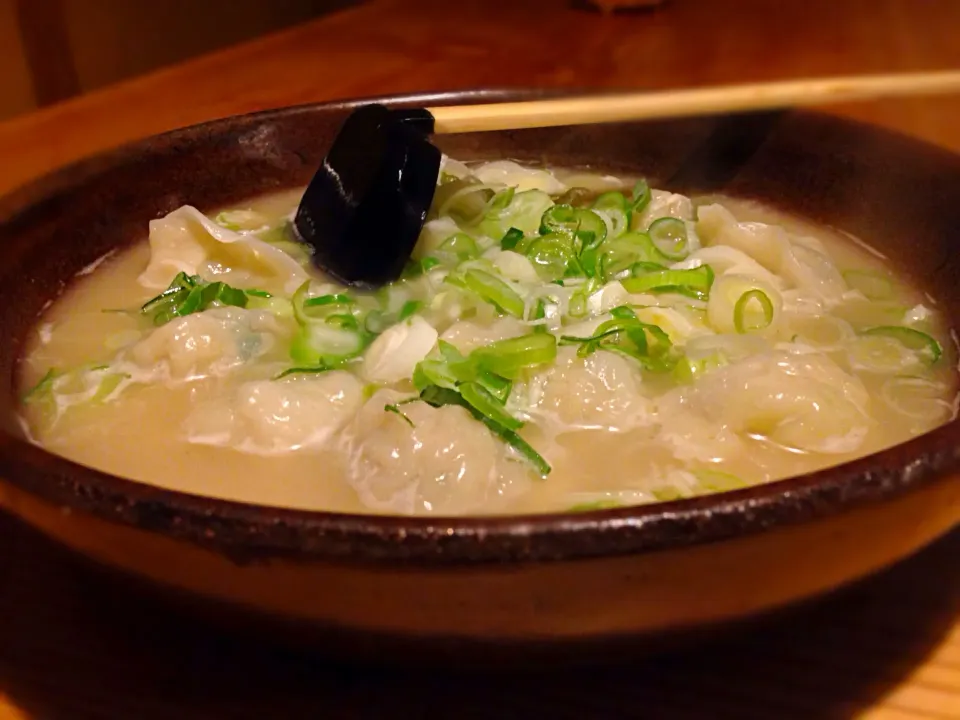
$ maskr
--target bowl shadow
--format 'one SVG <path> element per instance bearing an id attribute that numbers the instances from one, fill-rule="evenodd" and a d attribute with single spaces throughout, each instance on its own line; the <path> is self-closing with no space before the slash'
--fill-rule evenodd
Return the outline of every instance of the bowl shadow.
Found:
<path id="1" fill-rule="evenodd" d="M 0 692 L 31 718 L 109 718 L 345 718 L 502 718 L 524 716 L 560 718 L 847 718 L 880 701 L 930 656 L 960 617 L 960 575 L 954 566 L 960 553 L 960 531 L 956 531 L 919 554 L 882 573 L 828 597 L 696 646 L 661 654 L 620 655 L 615 663 L 591 668 L 559 669 L 546 664 L 507 672 L 409 667 L 394 668 L 339 664 L 313 653 L 218 630 L 162 600 L 93 571 L 40 535 L 5 516 L 0 516 Z"/>

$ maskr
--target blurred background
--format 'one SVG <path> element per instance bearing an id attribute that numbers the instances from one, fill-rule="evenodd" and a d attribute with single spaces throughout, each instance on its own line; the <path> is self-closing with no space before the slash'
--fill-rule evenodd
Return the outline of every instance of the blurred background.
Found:
<path id="1" fill-rule="evenodd" d="M 0 120 L 186 59 L 296 24 L 351 4 L 351 0 L 149 0 L 0 0 Z"/>

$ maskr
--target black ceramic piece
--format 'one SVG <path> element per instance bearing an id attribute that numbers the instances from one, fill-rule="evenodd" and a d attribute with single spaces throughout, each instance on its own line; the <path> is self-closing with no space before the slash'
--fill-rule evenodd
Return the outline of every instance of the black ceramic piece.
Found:
<path id="1" fill-rule="evenodd" d="M 313 247 L 315 265 L 345 283 L 360 286 L 379 286 L 398 278 L 413 250 L 433 198 L 442 155 L 427 139 L 433 128 L 433 117 L 424 109 L 391 110 L 380 104 L 363 105 L 348 116 L 303 196 L 293 224 L 299 238 Z"/>

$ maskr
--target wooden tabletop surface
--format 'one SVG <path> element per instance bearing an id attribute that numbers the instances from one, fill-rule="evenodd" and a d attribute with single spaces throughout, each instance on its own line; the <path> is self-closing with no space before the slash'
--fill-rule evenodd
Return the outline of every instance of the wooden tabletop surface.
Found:
<path id="1" fill-rule="evenodd" d="M 768 627 L 673 657 L 644 659 L 604 671 L 504 677 L 332 667 L 317 659 L 215 633 L 152 603 L 118 592 L 30 531 L 0 516 L 0 718 L 449 718 L 822 718 L 864 717 L 879 720 L 960 718 L 960 531 L 878 577 Z M 291 104 L 395 92 L 487 86 L 674 87 L 831 74 L 960 68 L 960 3 L 949 0 L 673 0 L 657 12 L 604 17 L 571 8 L 566 0 L 379 0 L 374 0 L 296 28 L 0 124 L 0 193 L 60 165 L 135 138 L 214 117 Z M 960 97 L 850 105 L 836 111 L 889 126 L 960 151 Z"/>

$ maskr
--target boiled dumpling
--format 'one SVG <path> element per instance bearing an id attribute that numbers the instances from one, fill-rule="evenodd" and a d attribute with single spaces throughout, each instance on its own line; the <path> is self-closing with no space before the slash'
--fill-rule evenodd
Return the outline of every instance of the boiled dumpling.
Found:
<path id="1" fill-rule="evenodd" d="M 771 272 L 779 274 L 793 287 L 810 293 L 831 303 L 839 303 L 848 288 L 840 273 L 821 245 L 806 238 L 792 239 L 782 227 L 756 222 L 738 222 L 730 211 L 718 204 L 699 207 L 697 228 L 701 237 L 711 245 L 730 246 L 747 254 Z M 769 282 L 771 278 L 761 278 Z"/>
<path id="2" fill-rule="evenodd" d="M 508 496 L 527 481 L 525 466 L 506 459 L 504 451 L 487 428 L 459 406 L 432 407 L 420 401 L 404 404 L 399 408 L 406 417 L 385 410 L 386 405 L 397 402 L 402 396 L 393 391 L 378 391 L 364 406 L 347 435 L 347 449 L 351 459 L 349 480 L 363 503 L 372 509 L 409 514 L 461 514 L 495 503 L 497 496 Z"/>
<path id="3" fill-rule="evenodd" d="M 310 277 L 296 260 L 281 250 L 249 234 L 240 234 L 215 223 L 191 206 L 183 206 L 164 217 L 150 222 L 149 242 L 151 249 L 150 263 L 138 279 L 144 287 L 157 290 L 166 288 L 177 273 L 184 272 L 190 275 L 199 275 L 207 281 L 221 280 L 242 288 L 256 287 L 267 291 L 292 293 Z"/>
<path id="4" fill-rule="evenodd" d="M 600 429 L 620 431 L 647 424 L 651 418 L 652 402 L 642 395 L 640 374 L 627 359 L 611 352 L 599 351 L 584 358 L 579 357 L 572 347 L 559 348 L 555 365 L 535 377 L 527 388 L 519 390 L 521 397 L 525 392 L 529 404 L 525 409 L 530 415 L 541 417 L 557 426 L 558 431 L 582 429 Z"/>
<path id="5" fill-rule="evenodd" d="M 148 374 L 155 380 L 191 380 L 203 377 L 221 375 L 235 367 L 263 355 L 273 346 L 275 335 L 282 332 L 277 320 L 270 313 L 229 307 L 219 308 L 174 319 L 156 330 L 130 348 L 129 359 L 135 367 L 135 376 Z"/>
<path id="6" fill-rule="evenodd" d="M 486 163 L 474 169 L 473 174 L 481 183 L 509 186 L 515 187 L 520 192 L 531 190 L 539 190 L 550 195 L 556 195 L 564 192 L 568 187 L 548 171 L 525 167 L 514 162 L 505 160 Z"/>
<path id="7" fill-rule="evenodd" d="M 232 398 L 198 405 L 185 422 L 185 434 L 191 443 L 227 446 L 246 452 L 261 454 L 279 454 L 321 446 L 338 430 L 353 417 L 362 403 L 362 385 L 352 374 L 342 371 L 333 371 L 317 375 L 294 376 L 280 380 L 263 380 L 244 383 L 237 388 Z"/>
<path id="8" fill-rule="evenodd" d="M 660 419 L 667 432 L 681 432 L 695 422 L 700 425 L 696 435 L 708 437 L 729 429 L 738 433 L 765 437 L 792 449 L 828 453 L 848 453 L 859 447 L 871 423 L 868 393 L 860 381 L 846 372 L 825 355 L 813 352 L 799 353 L 772 351 L 751 356 L 744 360 L 708 373 L 692 386 L 678 388 L 664 395 L 659 402 Z"/>

